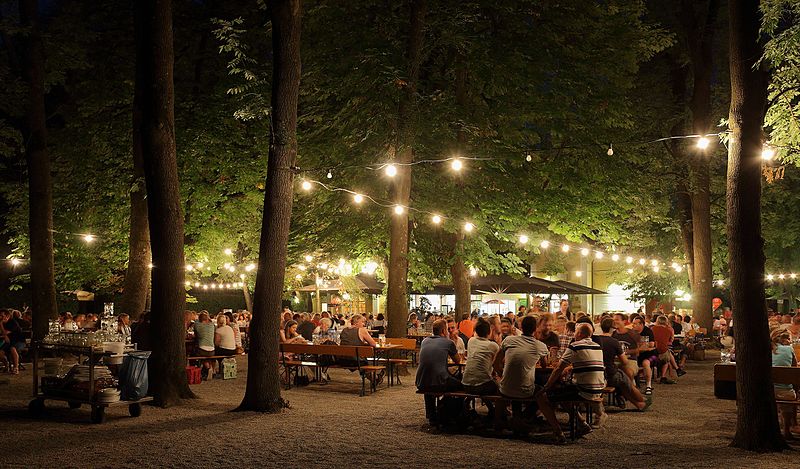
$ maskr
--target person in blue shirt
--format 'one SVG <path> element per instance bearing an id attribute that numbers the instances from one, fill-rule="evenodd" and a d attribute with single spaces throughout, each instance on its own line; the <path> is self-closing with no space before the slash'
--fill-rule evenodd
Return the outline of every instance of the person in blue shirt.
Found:
<path id="1" fill-rule="evenodd" d="M 797 361 L 791 343 L 791 333 L 786 329 L 781 327 L 773 330 L 771 334 L 772 354 L 772 366 L 797 366 Z M 798 428 L 796 418 L 796 409 L 794 405 L 788 404 L 779 404 L 778 407 L 782 416 L 784 436 L 788 441 L 794 439 L 791 431 L 800 432 L 800 428 Z M 792 401 L 796 400 L 796 394 L 791 384 L 774 383 L 775 399 L 782 400 Z"/>

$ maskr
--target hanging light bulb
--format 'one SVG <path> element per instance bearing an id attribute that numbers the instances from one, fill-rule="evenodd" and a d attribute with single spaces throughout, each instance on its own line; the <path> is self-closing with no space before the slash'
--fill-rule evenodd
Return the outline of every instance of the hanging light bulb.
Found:
<path id="1" fill-rule="evenodd" d="M 526 235 L 523 234 L 519 236 L 519 242 L 522 244 L 527 244 L 529 241 L 529 237 Z"/>
<path id="2" fill-rule="evenodd" d="M 256 265 L 254 264 L 250 264 L 246 266 L 245 270 L 249 272 L 255 269 L 256 267 Z"/>
<path id="3" fill-rule="evenodd" d="M 562 252 L 564 252 L 565 253 L 570 251 L 570 246 L 566 244 L 562 244 L 561 248 Z"/>
<path id="4" fill-rule="evenodd" d="M 200 287 L 200 283 L 199 282 L 195 282 L 194 285 L 196 287 Z"/>
<path id="5" fill-rule="evenodd" d="M 775 155 L 775 153 L 774 149 L 769 146 L 765 146 L 763 147 L 761 155 L 763 160 L 769 161 L 773 159 Z"/>
<path id="6" fill-rule="evenodd" d="M 633 274 L 634 270 L 630 268 L 628 270 L 627 268 L 627 273 L 629 274 Z"/>
<path id="7" fill-rule="evenodd" d="M 634 260 L 631 256 L 627 256 L 625 259 L 625 262 L 628 264 L 632 264 Z"/>
<path id="8" fill-rule="evenodd" d="M 305 191 L 310 191 L 312 187 L 312 183 L 307 180 L 303 180 L 301 184 L 301 188 Z"/>
<path id="9" fill-rule="evenodd" d="M 362 203 L 364 199 L 363 195 L 357 193 L 353 195 L 353 199 L 356 204 L 360 204 Z"/>
<path id="10" fill-rule="evenodd" d="M 646 264 L 646 259 L 642 258 L 640 258 L 638 262 L 640 266 L 641 264 L 642 266 Z"/>
<path id="11" fill-rule="evenodd" d="M 233 253 L 232 249 L 228 248 L 227 247 L 224 251 L 224 254 L 227 255 L 232 255 Z"/>
<path id="12" fill-rule="evenodd" d="M 403 206 L 399 205 L 395 205 L 394 209 L 394 213 L 398 215 L 402 215 L 403 214 L 405 210 Z"/>
<path id="13" fill-rule="evenodd" d="M 596 259 L 602 259 L 604 257 L 604 253 L 599 251 L 598 250 L 595 254 Z"/>
<path id="14" fill-rule="evenodd" d="M 200 269 L 202 269 L 204 267 L 204 263 L 202 262 L 198 262 L 197 264 L 197 268 Z"/>
<path id="15" fill-rule="evenodd" d="M 326 175 L 326 176 L 328 179 L 332 179 L 333 177 L 331 169 L 330 171 L 329 169 Z"/>
<path id="16" fill-rule="evenodd" d="M 235 270 L 236 270 L 234 266 L 230 266 L 229 268 L 228 266 L 228 271 L 231 272 L 235 272 Z"/>
<path id="17" fill-rule="evenodd" d="M 441 223 L 442 219 L 440 215 L 434 214 L 431 218 L 432 223 L 437 225 Z"/>
<path id="18" fill-rule="evenodd" d="M 475 226 L 470 222 L 466 222 L 464 225 L 464 230 L 468 233 L 472 232 L 473 231 Z"/>
<path id="19" fill-rule="evenodd" d="M 209 286 L 204 284 L 202 287 L 204 290 L 208 290 Z"/>
<path id="20" fill-rule="evenodd" d="M 185 267 L 186 270 L 188 271 L 192 271 L 194 269 L 192 265 L 191 264 L 187 264 Z"/>
<path id="21" fill-rule="evenodd" d="M 13 266 L 17 267 L 16 266 L 20 265 L 21 261 L 19 259 L 15 258 L 14 258 L 10 261 L 12 265 Z"/>
<path id="22" fill-rule="evenodd" d="M 698 149 L 704 150 L 708 148 L 710 144 L 710 140 L 705 137 L 701 137 L 697 140 L 696 145 Z"/>
<path id="23" fill-rule="evenodd" d="M 298 274 L 294 277 L 298 280 L 300 280 L 304 277 L 300 274 Z"/>
<path id="24" fill-rule="evenodd" d="M 660 267 L 657 265 L 656 265 L 652 266 L 652 268 L 653 272 L 658 273 L 660 271 Z"/>
<path id="25" fill-rule="evenodd" d="M 246 276 L 245 274 L 240 274 L 239 278 L 243 280 L 247 277 Z"/>
<path id="26" fill-rule="evenodd" d="M 305 261 L 309 263 L 313 260 L 313 257 L 310 255 L 305 255 L 304 258 Z"/>
<path id="27" fill-rule="evenodd" d="M 582 256 L 584 256 L 584 257 L 589 255 L 590 251 L 588 248 L 582 248 L 581 251 L 580 250 Z"/>
<path id="28" fill-rule="evenodd" d="M 300 271 L 305 271 L 307 269 L 305 265 L 301 264 L 297 266 Z"/>
<path id="29" fill-rule="evenodd" d="M 619 261 L 620 257 L 619 255 L 615 253 L 611 257 L 612 261 L 616 262 Z"/>
<path id="30" fill-rule="evenodd" d="M 779 273 L 778 278 L 781 280 L 785 279 L 785 275 L 784 274 L 780 274 Z"/>
<path id="31" fill-rule="evenodd" d="M 583 274 L 583 272 L 581 271 L 577 271 L 576 270 L 575 275 L 577 278 L 581 278 Z"/>
<path id="32" fill-rule="evenodd" d="M 83 235 L 83 240 L 87 243 L 91 243 L 96 239 L 94 235 L 90 234 L 87 234 Z"/>
<path id="33" fill-rule="evenodd" d="M 659 261 L 655 259 L 652 259 L 651 261 L 651 265 L 654 266 L 655 266 L 659 265 Z"/>
<path id="34" fill-rule="evenodd" d="M 767 276 L 767 280 L 770 281 L 774 280 L 774 275 L 770 274 L 768 275 Z"/>
<path id="35" fill-rule="evenodd" d="M 527 162 L 531 162 L 532 160 L 532 155 L 529 153 L 527 153 L 525 159 Z"/>
<path id="36" fill-rule="evenodd" d="M 226 270 L 227 269 L 231 266 L 231 264 L 227 262 L 226 263 L 225 262 L 223 266 Z"/>
<path id="37" fill-rule="evenodd" d="M 791 279 L 796 279 L 797 275 L 796 273 L 791 273 L 790 276 Z"/>
<path id="38" fill-rule="evenodd" d="M 611 144 L 610 143 L 609 148 L 607 151 L 607 155 L 609 156 L 613 156 L 614 152 L 613 148 L 613 144 Z"/>
<path id="39" fill-rule="evenodd" d="M 463 164 L 461 160 L 457 158 L 456 158 L 451 161 L 451 168 L 455 171 L 457 172 L 461 170 L 463 166 Z"/>
<path id="40" fill-rule="evenodd" d="M 470 276 L 477 276 L 478 271 L 477 270 L 475 267 L 470 267 L 469 270 Z"/>
<path id="41" fill-rule="evenodd" d="M 390 177 L 393 177 L 397 175 L 397 168 L 394 164 L 390 164 L 385 167 L 385 174 Z"/>

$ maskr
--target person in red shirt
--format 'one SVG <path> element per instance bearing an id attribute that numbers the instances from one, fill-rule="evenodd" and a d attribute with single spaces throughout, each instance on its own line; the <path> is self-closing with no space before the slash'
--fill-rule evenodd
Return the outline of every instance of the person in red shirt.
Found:
<path id="1" fill-rule="evenodd" d="M 474 325 L 476 321 L 473 321 L 468 314 L 464 314 L 461 321 L 459 323 L 458 328 L 461 334 L 467 337 L 467 340 L 473 336 L 474 330 Z M 477 315 L 475 319 L 477 320 Z"/>
<path id="2" fill-rule="evenodd" d="M 670 350 L 670 347 L 674 339 L 674 330 L 669 325 L 667 318 L 661 315 L 656 318 L 656 322 L 651 328 L 653 333 L 659 360 L 661 364 L 661 371 L 662 377 L 660 382 L 663 384 L 675 384 L 677 381 L 677 364 Z M 672 378 L 667 378 L 669 374 Z"/>

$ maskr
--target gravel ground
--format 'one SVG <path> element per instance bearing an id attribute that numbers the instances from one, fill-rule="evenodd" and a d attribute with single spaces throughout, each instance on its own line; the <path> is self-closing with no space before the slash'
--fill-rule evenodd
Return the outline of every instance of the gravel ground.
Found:
<path id="1" fill-rule="evenodd" d="M 358 376 L 338 369 L 331 372 L 334 383 L 324 386 L 313 385 L 283 392 L 292 408 L 276 415 L 231 412 L 244 394 L 246 359 L 239 358 L 239 379 L 209 381 L 192 388 L 202 398 L 171 409 L 145 407 L 141 418 L 130 418 L 125 407 L 110 408 L 106 424 L 90 424 L 88 409 L 69 410 L 65 403 L 49 401 L 46 417 L 33 420 L 26 412 L 31 380 L 30 370 L 8 378 L 0 376 L 0 420 L 4 429 L 4 449 L 0 454 L 1 467 L 232 467 L 364 467 L 571 467 L 651 468 L 656 467 L 798 467 L 796 454 L 759 455 L 728 448 L 735 422 L 735 403 L 714 399 L 712 391 L 712 361 L 688 363 L 688 373 L 677 385 L 655 387 L 653 408 L 645 413 L 609 410 L 611 417 L 605 427 L 565 446 L 552 446 L 546 434 L 526 440 L 435 433 L 426 429 L 422 397 L 415 395 L 411 377 L 406 377 L 404 385 L 381 389 L 375 395 L 358 398 Z"/>

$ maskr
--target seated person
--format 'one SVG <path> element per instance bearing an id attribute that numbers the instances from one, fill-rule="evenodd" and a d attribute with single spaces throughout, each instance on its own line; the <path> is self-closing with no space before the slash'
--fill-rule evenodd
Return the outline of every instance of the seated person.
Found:
<path id="1" fill-rule="evenodd" d="M 215 350 L 215 354 L 218 356 L 232 356 L 236 355 L 236 343 L 233 329 L 228 324 L 228 317 L 224 314 L 221 313 L 216 316 L 217 325 L 214 336 Z"/>
<path id="2" fill-rule="evenodd" d="M 794 354 L 791 344 L 791 332 L 782 328 L 776 328 L 771 332 L 772 366 L 797 366 L 797 360 Z M 784 437 L 788 440 L 794 440 L 793 432 L 800 432 L 800 427 L 797 426 L 796 411 L 796 407 L 791 404 L 779 404 L 778 407 L 781 417 Z M 779 400 L 795 401 L 797 397 L 795 392 L 791 384 L 774 383 L 774 388 L 775 398 Z"/>
<path id="3" fill-rule="evenodd" d="M 350 320 L 350 326 L 341 330 L 340 337 L 340 345 L 369 346 L 376 346 L 376 343 L 374 339 L 370 334 L 365 326 L 366 320 L 361 314 L 354 314 Z"/>
<path id="4" fill-rule="evenodd" d="M 502 377 L 499 387 L 501 394 L 508 397 L 521 399 L 535 398 L 539 408 L 551 426 L 557 443 L 562 443 L 566 441 L 553 411 L 544 393 L 537 393 L 537 388 L 535 384 L 535 365 L 549 354 L 546 345 L 533 337 L 536 327 L 536 318 L 532 316 L 526 316 L 521 320 L 522 335 L 516 336 L 510 336 L 504 339 L 499 352 L 495 361 L 495 370 L 502 369 Z M 522 408 L 515 406 L 514 410 L 518 412 Z M 507 404 L 503 403 L 504 409 Z"/>
<path id="5" fill-rule="evenodd" d="M 433 322 L 433 336 L 425 338 L 421 343 L 415 380 L 417 390 L 425 392 L 443 392 L 459 390 L 462 388 L 461 382 L 448 372 L 448 358 L 456 363 L 460 363 L 460 357 L 457 352 L 455 344 L 448 336 L 447 323 L 443 318 Z M 425 403 L 426 417 L 431 424 L 439 424 L 439 418 L 437 413 L 435 396 L 425 395 Z"/>
<path id="6" fill-rule="evenodd" d="M 556 348 L 557 350 L 560 346 L 560 341 L 558 335 L 551 330 L 552 322 L 552 318 L 550 314 L 542 314 L 537 321 L 537 329 L 534 336 L 536 339 L 544 343 L 548 349 Z"/>
<path id="7" fill-rule="evenodd" d="M 471 394 L 482 395 L 492 395 L 498 392 L 497 384 L 492 375 L 492 367 L 496 356 L 499 350 L 499 345 L 488 338 L 492 326 L 484 319 L 479 319 L 474 328 L 474 334 L 467 344 L 467 352 L 469 357 L 464 370 L 462 381 L 465 391 Z"/>
<path id="8" fill-rule="evenodd" d="M 624 369 L 628 360 L 621 344 L 618 340 L 611 337 L 614 321 L 610 318 L 606 318 L 601 321 L 601 333 L 592 336 L 592 340 L 601 346 L 603 353 L 603 360 L 607 385 L 615 388 L 616 392 L 622 395 L 625 399 L 633 404 L 640 411 L 648 408 L 651 404 L 651 400 L 644 397 L 628 376 L 624 374 L 620 367 Z M 618 367 L 616 361 L 619 360 L 620 366 Z"/>
<path id="9" fill-rule="evenodd" d="M 280 338 L 281 343 L 289 343 L 304 344 L 308 342 L 305 339 L 297 333 L 297 322 L 293 320 L 288 320 L 285 324 L 283 329 L 280 332 L 281 337 Z"/>
<path id="10" fill-rule="evenodd" d="M 451 316 L 446 319 L 447 322 L 449 338 L 453 341 L 456 346 L 457 352 L 463 359 L 467 357 L 466 347 L 464 341 L 461 336 L 454 319 Z"/>
<path id="11" fill-rule="evenodd" d="M 516 336 L 520 335 L 519 330 L 515 327 L 514 323 L 510 318 L 504 317 L 502 318 L 494 317 L 495 320 L 499 322 L 501 330 L 501 341 L 510 336 Z"/>
<path id="12" fill-rule="evenodd" d="M 627 316 L 622 313 L 615 313 L 613 316 L 613 324 L 614 330 L 611 336 L 619 341 L 622 346 L 625 353 L 628 357 L 627 363 L 622 369 L 625 374 L 632 380 L 634 380 L 639 371 L 638 360 L 637 360 L 639 352 L 638 348 L 640 339 L 638 334 L 626 327 Z"/>
<path id="13" fill-rule="evenodd" d="M 660 381 L 663 384 L 676 384 L 678 366 L 670 349 L 674 341 L 674 329 L 669 325 L 666 317 L 661 315 L 656 318 L 656 322 L 651 329 L 654 335 L 655 345 L 659 360 L 661 364 L 661 373 L 662 377 Z M 673 378 L 668 378 L 669 374 Z"/>
<path id="14" fill-rule="evenodd" d="M 603 362 L 603 352 L 601 346 L 592 341 L 592 325 L 578 322 L 576 326 L 575 340 L 567 349 L 542 390 L 541 395 L 555 389 L 567 367 L 572 366 L 572 379 L 571 383 L 561 386 L 549 395 L 550 399 L 558 402 L 584 400 L 599 404 L 602 402 L 602 392 L 606 385 Z M 573 417 L 579 419 L 579 434 L 585 434 L 591 431 L 591 427 L 587 424 L 579 411 Z"/>
<path id="15" fill-rule="evenodd" d="M 331 340 L 333 336 L 332 321 L 329 317 L 324 317 L 320 319 L 320 323 L 318 327 L 314 330 L 315 341 L 321 343 L 327 340 Z"/>
<path id="16" fill-rule="evenodd" d="M 313 341 L 313 332 L 316 327 L 314 323 L 309 319 L 309 315 L 306 313 L 301 313 L 298 323 L 297 331 L 302 337 L 308 341 Z"/>
<path id="17" fill-rule="evenodd" d="M 653 368 L 658 364 L 658 353 L 655 347 L 655 339 L 651 328 L 647 327 L 644 323 L 644 319 L 639 315 L 634 314 L 631 318 L 632 326 L 632 331 L 639 335 L 640 339 L 637 361 L 640 368 L 642 368 L 645 380 L 645 395 L 652 395 L 653 390 L 652 386 Z"/>

